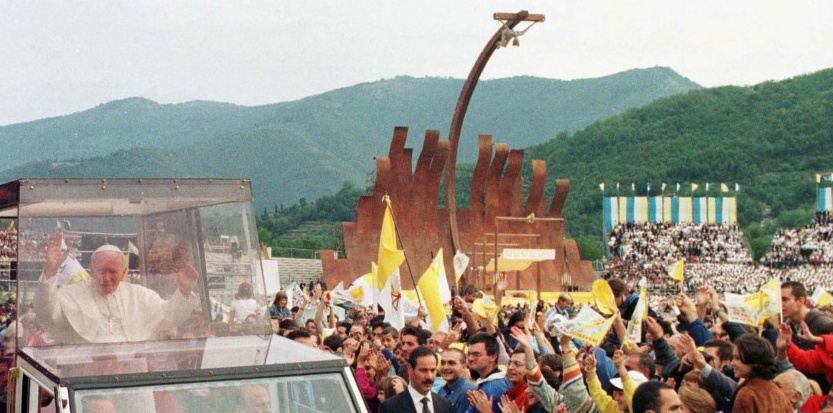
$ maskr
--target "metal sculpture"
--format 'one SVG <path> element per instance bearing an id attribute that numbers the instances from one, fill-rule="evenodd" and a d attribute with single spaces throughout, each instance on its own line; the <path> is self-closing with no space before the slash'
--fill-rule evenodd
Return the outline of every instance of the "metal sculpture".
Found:
<path id="1" fill-rule="evenodd" d="M 523 11 L 517 13 L 494 13 L 494 19 L 502 22 L 501 26 L 486 44 L 472 68 L 460 94 L 451 124 L 448 140 L 440 140 L 438 130 L 427 130 L 415 171 L 412 166 L 412 149 L 404 147 L 408 130 L 404 127 L 395 128 L 388 157 L 376 157 L 376 179 L 372 195 L 360 197 L 356 222 L 343 224 L 346 257 L 338 258 L 333 251 L 321 251 L 321 257 L 325 281 L 332 286 L 343 280 L 346 284 L 371 270 L 371 264 L 376 258 L 384 204 L 381 197 L 386 194 L 391 197 L 401 243 L 416 277 L 429 265 L 439 247 L 450 252 L 445 261 L 447 274 L 453 274 L 451 255 L 458 249 L 473 258 L 473 268 L 462 282 L 475 282 L 487 290 L 491 284 L 476 274 L 478 259 L 477 244 L 488 244 L 488 230 L 494 231 L 495 217 L 522 217 L 533 213 L 539 217 L 562 218 L 561 212 L 569 187 L 569 181 L 558 179 L 552 202 L 548 206 L 544 200 L 546 181 L 546 164 L 539 160 L 532 160 L 532 184 L 525 204 L 522 195 L 523 150 L 511 150 L 505 143 L 492 144 L 491 135 L 479 136 L 479 154 L 471 182 L 469 208 L 457 210 L 456 197 L 456 161 L 460 134 L 468 106 L 480 76 L 494 51 L 509 44 L 518 45 L 518 40 L 533 24 L 544 21 L 544 16 Z M 530 224 L 512 223 L 501 229 L 502 234 L 536 234 L 517 246 L 527 248 L 556 248 L 556 260 L 536 264 L 534 268 L 509 275 L 509 283 L 520 289 L 537 288 L 548 291 L 561 291 L 563 286 L 561 280 L 572 278 L 574 284 L 589 285 L 595 277 L 591 264 L 580 259 L 575 241 L 564 238 L 563 218 L 554 224 L 539 222 Z M 443 206 L 439 206 L 440 182 L 445 172 Z M 413 288 L 410 277 L 402 276 L 402 288 Z M 523 21 L 532 23 L 520 32 L 513 29 Z M 484 246 L 480 257 L 484 266 L 488 253 Z"/>

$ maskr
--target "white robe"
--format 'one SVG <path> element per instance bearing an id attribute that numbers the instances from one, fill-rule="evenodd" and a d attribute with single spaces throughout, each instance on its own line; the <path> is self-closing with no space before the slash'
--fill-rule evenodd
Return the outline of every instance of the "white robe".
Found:
<path id="1" fill-rule="evenodd" d="M 124 282 L 120 283 L 116 291 L 106 296 L 99 293 L 93 280 L 89 280 L 57 288 L 56 276 L 45 281 L 42 275 L 37 287 L 33 304 L 39 321 L 45 326 L 52 339 L 61 344 L 75 344 L 97 342 L 143 341 L 154 339 L 160 327 L 177 327 L 198 308 L 196 297 L 193 293 L 187 298 L 178 289 L 170 300 L 164 300 L 154 291 L 139 285 Z"/>

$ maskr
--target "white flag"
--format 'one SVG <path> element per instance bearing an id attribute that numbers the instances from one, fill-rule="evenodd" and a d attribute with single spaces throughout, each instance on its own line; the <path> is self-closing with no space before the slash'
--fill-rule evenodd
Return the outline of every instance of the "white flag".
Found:
<path id="1" fill-rule="evenodd" d="M 399 270 L 397 267 L 388 278 L 379 294 L 379 304 L 385 312 L 385 316 L 384 321 L 390 324 L 397 329 L 403 328 L 405 324 L 404 317 L 404 298 L 401 293 L 400 278 Z"/>

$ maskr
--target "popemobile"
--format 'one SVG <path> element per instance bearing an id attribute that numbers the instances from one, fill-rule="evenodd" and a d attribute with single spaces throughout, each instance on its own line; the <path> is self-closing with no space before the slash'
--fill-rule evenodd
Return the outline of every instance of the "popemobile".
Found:
<path id="1" fill-rule="evenodd" d="M 17 323 L 7 329 L 4 353 L 11 368 L 7 403 L 11 412 L 135 413 L 330 412 L 367 412 L 351 370 L 343 358 L 275 335 L 267 312 L 268 296 L 276 291 L 277 277 L 264 277 L 262 254 L 257 237 L 250 179 L 20 179 L 0 186 L 0 219 L 13 222 L 17 232 L 17 256 L 8 270 L 11 293 L 16 293 Z M 241 321 L 232 301 L 252 303 L 253 313 Z"/>

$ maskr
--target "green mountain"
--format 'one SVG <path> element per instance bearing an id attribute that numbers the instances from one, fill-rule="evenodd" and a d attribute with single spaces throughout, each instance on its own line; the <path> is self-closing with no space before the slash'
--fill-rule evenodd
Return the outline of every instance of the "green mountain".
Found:
<path id="1" fill-rule="evenodd" d="M 758 258 L 768 247 L 773 231 L 778 227 L 800 227 L 809 223 L 816 206 L 814 173 L 833 169 L 833 68 L 783 81 L 763 83 L 752 87 L 725 87 L 694 91 L 662 99 L 595 123 L 573 134 L 563 133 L 548 142 L 527 149 L 525 159 L 546 159 L 550 178 L 570 178 L 571 188 L 564 210 L 568 233 L 577 239 L 584 258 L 600 258 L 602 253 L 602 194 L 598 184 L 605 182 L 608 196 L 616 195 L 615 182 L 621 183 L 621 196 L 631 196 L 631 182 L 635 183 L 638 195 L 646 195 L 646 183 L 651 182 L 655 196 L 663 183 L 668 183 L 666 194 L 674 194 L 677 182 L 682 184 L 681 196 L 691 196 L 690 182 L 698 183 L 700 188 L 695 195 L 703 196 L 706 181 L 712 184 L 711 196 L 719 196 L 719 183 L 727 183 L 738 200 L 738 215 L 749 245 Z M 274 234 L 285 234 L 275 239 L 263 238 L 277 245 L 309 248 L 313 246 L 338 247 L 340 241 L 337 236 L 326 238 L 320 232 L 292 233 L 290 228 L 296 228 L 307 221 L 321 222 L 331 210 L 355 208 L 356 191 L 347 186 L 334 196 L 265 213 L 258 219 L 262 227 Z M 458 204 L 466 204 L 472 164 L 460 164 L 458 172 Z M 734 192 L 734 183 L 740 184 L 740 192 Z M 821 181 L 823 186 L 833 185 L 831 181 Z"/>
<path id="2" fill-rule="evenodd" d="M 703 185 L 709 181 L 717 189 L 720 183 L 739 184 L 738 215 L 742 226 L 751 226 L 752 238 L 763 235 L 757 224 L 763 223 L 769 233 L 777 226 L 797 227 L 808 224 L 815 207 L 815 171 L 833 171 L 833 68 L 815 73 L 777 82 L 768 82 L 749 87 L 724 87 L 694 91 L 658 100 L 646 106 L 629 110 L 571 134 L 561 134 L 557 138 L 527 150 L 527 157 L 545 159 L 551 176 L 571 178 L 571 192 L 564 210 L 569 233 L 601 239 L 602 225 L 601 209 L 603 197 L 598 184 L 606 181 L 607 195 L 615 194 L 615 182 L 620 182 L 622 196 L 629 196 L 631 182 L 636 183 L 638 194 L 645 194 L 647 182 L 652 182 L 655 195 L 663 182 L 668 183 L 667 194 L 675 191 L 676 184 L 694 182 L 701 185 L 698 195 L 704 194 Z M 683 195 L 690 195 L 690 186 L 684 184 Z M 712 189 L 710 196 L 719 195 L 719 190 Z"/>
<path id="3" fill-rule="evenodd" d="M 334 194 L 346 180 L 363 187 L 374 167 L 373 156 L 387 153 L 394 125 L 407 125 L 412 132 L 408 145 L 420 149 L 425 129 L 439 129 L 445 137 L 463 80 L 456 79 L 399 77 L 340 89 L 296 101 L 253 107 L 208 102 L 162 105 L 139 98 L 111 102 L 78 114 L 0 127 L 0 141 L 6 149 L 0 160 L 6 169 L 0 173 L 1 181 L 27 176 L 38 177 L 252 177 L 258 208 Z M 516 148 L 542 143 L 563 131 L 574 132 L 594 122 L 663 97 L 700 88 L 666 67 L 633 70 L 601 78 L 566 81 L 526 77 L 482 81 L 474 94 L 462 133 L 460 152 L 461 162 L 476 158 L 476 134 L 491 133 L 497 141 L 508 142 Z"/>

